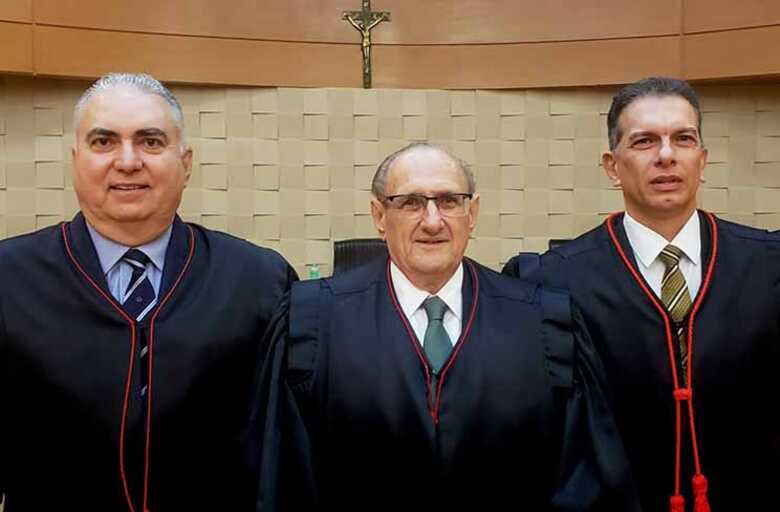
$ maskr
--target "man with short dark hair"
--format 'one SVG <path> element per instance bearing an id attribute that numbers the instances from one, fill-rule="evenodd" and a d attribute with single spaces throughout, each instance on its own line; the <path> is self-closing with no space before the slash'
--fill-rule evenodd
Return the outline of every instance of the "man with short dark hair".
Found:
<path id="1" fill-rule="evenodd" d="M 603 225 L 541 256 L 521 255 L 506 264 L 506 273 L 528 276 L 571 291 L 606 368 L 617 424 L 626 446 L 644 510 L 685 510 L 686 497 L 696 511 L 764 510 L 775 502 L 773 485 L 780 463 L 780 414 L 774 404 L 778 389 L 775 376 L 780 356 L 780 236 L 729 222 L 696 209 L 696 196 L 708 158 L 701 135 L 701 112 L 696 94 L 685 81 L 667 78 L 649 78 L 624 87 L 615 95 L 608 117 L 610 151 L 603 155 L 602 165 L 615 185 L 622 188 L 626 212 L 610 215 Z"/>
<path id="2" fill-rule="evenodd" d="M 191 171 L 192 153 L 186 143 L 181 108 L 169 90 L 149 75 L 107 74 L 85 91 L 75 110 L 75 141 L 73 149 L 73 184 L 81 209 L 72 221 L 0 242 L 0 494 L 5 493 L 7 512 L 63 510 L 117 511 L 180 510 L 251 510 L 254 493 L 248 458 L 239 441 L 247 420 L 252 379 L 257 361 L 258 345 L 274 310 L 296 275 L 280 255 L 225 234 L 182 222 L 176 212 Z"/>
<path id="3" fill-rule="evenodd" d="M 393 153 L 380 165 L 374 180 L 371 207 L 375 225 L 387 244 L 389 256 L 330 279 L 296 283 L 269 336 L 269 351 L 259 387 L 252 432 L 262 454 L 257 511 L 298 510 L 485 510 L 513 505 L 525 510 L 634 510 L 633 486 L 601 389 L 601 368 L 567 296 L 507 278 L 463 257 L 477 219 L 480 201 L 469 168 L 445 148 L 418 142 Z"/>

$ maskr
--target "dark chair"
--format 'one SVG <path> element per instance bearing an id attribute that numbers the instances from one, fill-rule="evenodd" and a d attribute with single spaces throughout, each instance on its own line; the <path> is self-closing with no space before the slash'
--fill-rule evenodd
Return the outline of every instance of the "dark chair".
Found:
<path id="1" fill-rule="evenodd" d="M 548 249 L 552 249 L 557 247 L 571 240 L 569 239 L 550 239 L 548 243 Z"/>
<path id="2" fill-rule="evenodd" d="M 377 238 L 369 238 L 365 239 L 349 239 L 334 242 L 334 247 L 333 274 L 335 275 L 362 265 L 380 257 L 387 257 L 388 253 L 384 240 Z"/>

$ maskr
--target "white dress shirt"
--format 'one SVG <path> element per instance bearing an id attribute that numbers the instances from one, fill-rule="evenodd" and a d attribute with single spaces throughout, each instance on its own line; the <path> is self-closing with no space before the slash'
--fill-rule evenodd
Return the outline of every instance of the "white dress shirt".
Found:
<path id="1" fill-rule="evenodd" d="M 671 244 L 679 248 L 683 254 L 680 260 L 679 267 L 686 281 L 691 300 L 694 300 L 700 287 L 702 278 L 700 224 L 698 213 L 694 211 L 690 218 L 670 243 L 664 237 L 635 220 L 626 211 L 623 222 L 627 237 L 634 253 L 637 265 L 642 275 L 657 296 L 661 297 L 661 284 L 666 266 L 658 256 L 667 245 Z"/>
<path id="2" fill-rule="evenodd" d="M 391 260 L 391 277 L 393 286 L 401 308 L 411 325 L 420 344 L 424 342 L 424 337 L 428 324 L 427 314 L 422 304 L 431 294 L 414 286 L 398 267 Z M 462 309 L 463 264 L 461 264 L 453 275 L 443 287 L 436 294 L 448 307 L 443 319 L 443 325 L 453 345 L 456 343 L 461 333 Z"/>

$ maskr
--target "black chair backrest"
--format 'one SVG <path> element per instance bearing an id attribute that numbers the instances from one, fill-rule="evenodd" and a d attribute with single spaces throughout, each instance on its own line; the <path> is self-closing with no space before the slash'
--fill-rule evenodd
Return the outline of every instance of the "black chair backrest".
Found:
<path id="1" fill-rule="evenodd" d="M 552 249 L 557 247 L 571 240 L 569 239 L 550 239 L 548 243 L 548 249 Z"/>
<path id="2" fill-rule="evenodd" d="M 364 239 L 349 239 L 334 242 L 334 261 L 333 274 L 335 275 L 362 265 L 380 257 L 387 257 L 388 253 L 384 240 L 377 238 L 368 238 Z"/>

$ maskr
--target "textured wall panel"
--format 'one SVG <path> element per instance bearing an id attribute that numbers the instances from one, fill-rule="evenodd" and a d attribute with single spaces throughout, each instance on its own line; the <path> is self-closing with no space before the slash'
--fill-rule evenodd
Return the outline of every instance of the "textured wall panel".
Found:
<path id="1" fill-rule="evenodd" d="M 551 238 L 571 238 L 599 224 L 606 214 L 622 207 L 621 192 L 612 188 L 598 164 L 606 145 L 605 118 L 613 88 L 485 91 L 479 90 L 314 89 L 175 86 L 173 90 L 183 105 L 189 140 L 195 151 L 193 175 L 179 211 L 183 217 L 281 251 L 305 277 L 308 264 L 318 264 L 324 276 L 332 270 L 332 240 L 376 235 L 370 214 L 370 183 L 376 166 L 386 155 L 410 141 L 427 138 L 445 144 L 473 165 L 481 198 L 480 220 L 468 254 L 496 269 L 519 250 L 544 250 Z M 79 209 L 71 187 L 72 106 L 87 83 L 5 76 L 0 79 L 0 237 L 14 236 L 70 218 Z M 699 86 L 704 113 L 703 132 L 710 159 L 700 197 L 702 206 L 726 218 L 770 229 L 780 229 L 780 89 L 769 85 Z"/>

